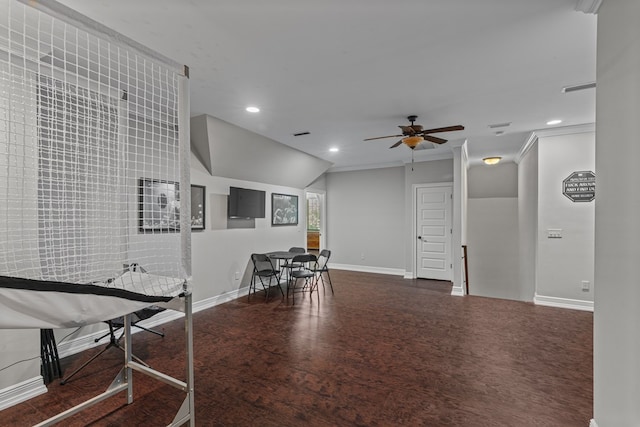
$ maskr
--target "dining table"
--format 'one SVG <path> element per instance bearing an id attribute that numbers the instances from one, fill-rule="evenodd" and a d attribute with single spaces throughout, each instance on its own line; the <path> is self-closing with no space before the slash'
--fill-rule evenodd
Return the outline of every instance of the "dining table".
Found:
<path id="1" fill-rule="evenodd" d="M 297 255 L 301 255 L 300 253 L 292 252 L 286 250 L 284 251 L 274 251 L 266 253 L 266 254 L 270 259 L 275 260 L 277 264 L 275 268 L 281 272 L 280 273 L 278 280 L 281 281 L 284 271 L 280 271 L 281 270 L 281 263 L 283 260 L 286 261 L 293 259 Z M 285 276 L 285 283 L 288 283 L 288 276 Z"/>

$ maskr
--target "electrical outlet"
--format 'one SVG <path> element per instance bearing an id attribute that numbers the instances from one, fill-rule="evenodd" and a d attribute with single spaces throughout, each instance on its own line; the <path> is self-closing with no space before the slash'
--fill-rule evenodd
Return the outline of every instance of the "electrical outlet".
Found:
<path id="1" fill-rule="evenodd" d="M 361 260 L 364 260 L 365 258 L 365 254 L 363 253 L 361 253 Z"/>
<path id="2" fill-rule="evenodd" d="M 240 274 L 237 270 L 235 273 L 235 280 L 239 280 L 240 278 Z"/>
<path id="3" fill-rule="evenodd" d="M 586 280 L 583 280 L 581 283 L 582 287 L 582 291 L 586 291 L 585 292 L 590 290 L 590 281 Z"/>

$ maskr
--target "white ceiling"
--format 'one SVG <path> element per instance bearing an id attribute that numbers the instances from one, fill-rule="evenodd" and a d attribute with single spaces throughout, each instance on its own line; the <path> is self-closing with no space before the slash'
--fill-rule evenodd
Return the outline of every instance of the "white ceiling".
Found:
<path id="1" fill-rule="evenodd" d="M 418 123 L 428 128 L 462 124 L 466 130 L 435 135 L 452 140 L 467 140 L 472 163 L 491 154 L 513 159 L 532 130 L 546 128 L 546 121 L 557 118 L 564 120 L 561 126 L 595 122 L 595 89 L 565 94 L 560 91 L 565 86 L 595 81 L 596 15 L 575 11 L 577 0 L 135 0 L 60 0 L 64 4 L 190 68 L 191 115 L 208 114 L 334 163 L 335 169 L 407 163 L 412 155 L 405 145 L 389 150 L 397 138 L 363 142 L 364 138 L 398 134 L 397 124 L 407 124 L 406 115 L 419 115 Z M 451 156 L 450 143 L 432 149 L 415 152 L 416 161 Z M 510 122 L 503 136 L 496 136 L 490 124 Z M 262 108 L 259 114 L 248 114 L 244 108 L 252 104 Z M 311 135 L 294 137 L 293 133 L 311 131 Z M 333 145 L 341 150 L 335 154 L 328 151 Z"/>

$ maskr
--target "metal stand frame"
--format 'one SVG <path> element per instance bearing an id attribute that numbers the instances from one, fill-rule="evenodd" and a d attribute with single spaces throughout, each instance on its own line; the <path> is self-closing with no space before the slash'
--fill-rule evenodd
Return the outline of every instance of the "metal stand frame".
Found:
<path id="1" fill-rule="evenodd" d="M 75 414 L 123 391 L 127 391 L 127 403 L 131 404 L 133 400 L 133 370 L 137 371 L 184 391 L 186 396 L 174 419 L 167 427 L 175 427 L 184 425 L 195 427 L 194 371 L 193 358 L 193 328 L 192 295 L 190 291 L 180 298 L 184 302 L 184 306 L 177 302 L 173 304 L 168 308 L 184 312 L 186 343 L 186 382 L 176 379 L 133 360 L 131 333 L 131 318 L 129 314 L 124 316 L 124 340 L 125 362 L 121 370 L 105 392 L 54 416 L 34 426 L 38 427 L 51 426 Z"/>

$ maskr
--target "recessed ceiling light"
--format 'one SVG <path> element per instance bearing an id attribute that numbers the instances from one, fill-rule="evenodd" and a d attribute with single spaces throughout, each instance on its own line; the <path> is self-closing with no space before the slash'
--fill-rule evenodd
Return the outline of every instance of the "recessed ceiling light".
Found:
<path id="1" fill-rule="evenodd" d="M 558 119 L 553 119 L 555 120 L 551 120 L 546 123 L 548 125 L 556 125 L 562 123 L 562 120 Z"/>
<path id="2" fill-rule="evenodd" d="M 328 150 L 331 152 L 338 152 L 339 150 L 340 149 L 336 147 L 332 147 Z"/>
<path id="3" fill-rule="evenodd" d="M 246 111 L 252 113 L 256 113 L 260 112 L 260 109 L 258 107 L 252 106 L 250 106 L 246 108 Z"/>

